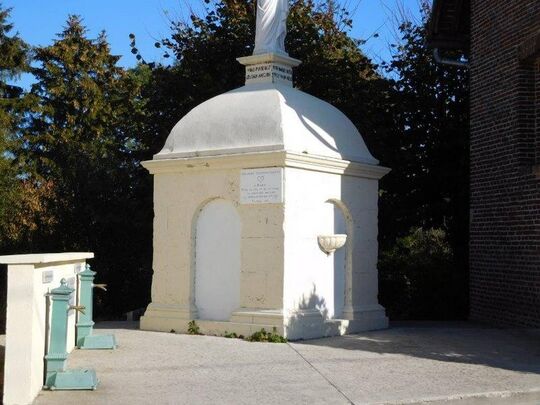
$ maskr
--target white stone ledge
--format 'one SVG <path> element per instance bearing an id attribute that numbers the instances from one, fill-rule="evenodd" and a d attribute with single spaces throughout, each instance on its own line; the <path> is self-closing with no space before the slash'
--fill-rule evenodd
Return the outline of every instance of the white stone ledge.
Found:
<path id="1" fill-rule="evenodd" d="M 68 253 L 49 253 L 31 254 L 9 255 L 0 256 L 0 264 L 34 264 L 51 263 L 64 262 L 77 261 L 94 258 L 94 253 L 88 252 L 70 252 Z"/>
<path id="2" fill-rule="evenodd" d="M 77 274 L 84 266 L 85 261 L 94 257 L 92 252 L 67 252 L 63 253 L 43 253 L 0 256 L 0 264 L 7 264 L 7 291 L 6 336 L 3 403 L 7 405 L 31 404 L 43 386 L 44 368 L 44 357 L 47 352 L 46 344 L 49 340 L 51 303 L 44 298 L 50 290 L 59 286 L 62 278 L 66 279 L 69 285 L 77 289 Z M 75 346 L 76 312 L 70 309 L 67 322 L 68 330 L 66 342 L 66 351 L 70 352 Z M 76 289 L 71 298 L 75 304 L 78 292 Z"/>
<path id="3" fill-rule="evenodd" d="M 179 173 L 206 170 L 214 170 L 269 167 L 288 167 L 342 175 L 374 179 L 379 179 L 391 171 L 390 169 L 374 163 L 349 161 L 335 158 L 312 155 L 279 150 L 253 153 L 241 153 L 226 155 L 203 156 L 166 159 L 161 158 L 142 162 L 143 166 L 152 174 L 163 173 Z"/>
<path id="4" fill-rule="evenodd" d="M 283 64 L 289 66 L 295 67 L 301 64 L 301 61 L 297 59 L 291 57 L 286 54 L 268 53 L 264 53 L 262 54 L 258 54 L 241 57 L 235 59 L 241 64 L 246 66 L 255 65 L 253 64 L 271 63 L 273 62 Z"/>

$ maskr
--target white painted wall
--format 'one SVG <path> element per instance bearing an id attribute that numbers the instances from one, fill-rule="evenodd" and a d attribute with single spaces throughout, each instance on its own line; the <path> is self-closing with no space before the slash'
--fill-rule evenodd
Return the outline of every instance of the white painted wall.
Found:
<path id="1" fill-rule="evenodd" d="M 314 310 L 318 311 L 326 318 L 357 319 L 369 311 L 369 315 L 384 320 L 384 309 L 377 303 L 377 205 L 378 193 L 377 180 L 354 177 L 290 168 L 285 169 L 285 267 L 284 308 L 293 318 L 306 313 L 313 321 Z M 317 241 L 317 235 L 343 233 L 348 235 L 348 241 L 344 247 L 328 256 L 320 250 Z M 345 269 L 350 266 L 350 286 L 351 298 L 348 308 L 344 308 L 345 300 Z"/>
<path id="2" fill-rule="evenodd" d="M 334 205 L 326 202 L 329 198 L 339 198 L 341 193 L 341 176 L 325 173 L 286 168 L 285 177 L 286 190 L 285 215 L 285 288 L 284 305 L 285 309 L 294 311 L 319 310 L 325 318 L 333 318 L 335 313 L 335 298 L 335 284 L 335 277 L 339 283 L 343 283 L 344 270 L 336 271 L 336 267 L 344 266 L 344 253 L 338 252 L 327 256 L 319 247 L 316 236 L 334 234 L 337 228 L 342 231 L 343 221 L 336 212 Z"/>
<path id="3" fill-rule="evenodd" d="M 71 286 L 77 287 L 76 273 L 84 269 L 85 259 L 94 257 L 93 253 L 60 253 L 58 254 L 43 254 L 0 256 L 0 264 L 8 264 L 6 339 L 4 378 L 4 393 L 3 400 L 5 405 L 18 404 L 30 404 L 42 388 L 44 375 L 44 357 L 50 332 L 50 321 L 47 317 L 50 304 L 46 296 L 49 291 L 60 286 L 60 279 L 65 278 Z M 66 351 L 70 352 L 74 349 L 76 313 L 73 309 L 68 312 L 68 337 Z M 75 304 L 75 290 L 71 304 Z"/>
<path id="4" fill-rule="evenodd" d="M 346 259 L 346 254 L 347 244 L 328 256 L 320 254 L 320 250 L 313 253 L 314 262 L 310 266 L 311 271 L 313 278 L 309 281 L 316 291 L 320 301 L 318 308 L 326 319 L 339 318 L 342 312 L 344 304 Z M 310 214 L 313 216 L 311 219 L 306 216 L 302 221 L 309 222 L 320 222 L 315 237 L 319 235 L 344 234 L 348 234 L 347 227 L 344 214 L 338 206 L 330 202 L 324 202 L 324 199 L 320 200 L 318 205 L 316 199 L 312 199 L 313 209 Z M 305 239 L 306 245 L 310 245 L 310 249 L 317 249 L 319 245 L 313 246 L 313 235 L 306 235 Z"/>
<path id="5" fill-rule="evenodd" d="M 197 219 L 195 241 L 195 303 L 198 310 L 199 319 L 208 320 L 228 320 L 234 310 L 238 309 L 240 302 L 240 289 L 241 221 L 236 209 L 231 202 L 219 199 L 210 202 L 204 206 Z"/>

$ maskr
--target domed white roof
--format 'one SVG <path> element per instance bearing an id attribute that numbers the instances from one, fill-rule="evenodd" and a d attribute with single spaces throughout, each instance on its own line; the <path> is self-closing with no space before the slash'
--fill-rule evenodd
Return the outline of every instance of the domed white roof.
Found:
<path id="1" fill-rule="evenodd" d="M 215 97 L 197 106 L 179 121 L 172 130 L 163 149 L 153 158 L 164 159 L 282 150 L 311 155 L 335 158 L 370 164 L 378 164 L 377 160 L 370 154 L 359 132 L 348 118 L 332 105 L 285 84 L 267 82 L 250 84 Z"/>

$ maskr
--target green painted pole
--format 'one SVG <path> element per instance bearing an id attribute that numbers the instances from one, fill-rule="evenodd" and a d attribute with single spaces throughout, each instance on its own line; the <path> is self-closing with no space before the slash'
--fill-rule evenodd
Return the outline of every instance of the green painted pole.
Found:
<path id="1" fill-rule="evenodd" d="M 81 349 L 116 349 L 116 345 L 115 335 L 93 335 L 93 328 L 94 324 L 93 319 L 93 288 L 98 287 L 106 290 L 104 285 L 97 285 L 93 283 L 96 273 L 92 271 L 89 264 L 86 264 L 85 270 L 79 273 L 79 303 L 86 308 L 84 312 L 79 314 L 78 321 L 76 325 L 77 333 L 77 347 Z"/>
<path id="2" fill-rule="evenodd" d="M 68 355 L 66 351 L 68 318 L 69 302 L 70 296 L 74 290 L 67 286 L 66 279 L 61 279 L 61 285 L 50 292 L 51 302 L 52 300 L 51 323 L 50 340 L 48 353 L 45 357 L 47 366 L 46 373 L 46 381 L 45 386 L 51 386 L 57 373 L 61 371 L 65 371 L 66 362 Z"/>
<path id="3" fill-rule="evenodd" d="M 85 313 L 79 313 L 77 325 L 77 346 L 80 348 L 84 343 L 85 338 L 92 335 L 94 322 L 93 321 L 93 282 L 96 272 L 92 271 L 89 264 L 86 264 L 85 270 L 79 273 L 79 286 L 80 290 L 79 301 L 80 305 L 85 306 Z"/>
<path id="4" fill-rule="evenodd" d="M 70 297 L 74 290 L 68 286 L 66 280 L 62 278 L 60 286 L 52 290 L 49 294 L 52 302 L 50 335 L 48 352 L 45 357 L 46 367 L 46 371 L 44 388 L 52 390 L 71 390 L 96 389 L 98 382 L 95 371 L 90 369 L 66 370 L 66 363 L 68 356 L 66 348 L 68 329 L 68 310 L 73 309 L 84 312 L 84 307 L 80 306 L 70 306 L 69 301 Z"/>

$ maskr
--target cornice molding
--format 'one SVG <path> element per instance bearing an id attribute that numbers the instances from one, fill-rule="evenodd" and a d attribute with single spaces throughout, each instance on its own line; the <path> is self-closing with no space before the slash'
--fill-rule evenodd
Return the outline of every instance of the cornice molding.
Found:
<path id="1" fill-rule="evenodd" d="M 152 174 L 175 173 L 188 173 L 197 171 L 214 170 L 241 169 L 271 167 L 287 167 L 320 172 L 374 179 L 380 179 L 392 170 L 382 166 L 319 156 L 310 155 L 284 151 L 272 151 L 270 152 L 244 153 L 227 155 L 192 157 L 172 159 L 161 159 L 146 161 L 140 163 Z"/>

